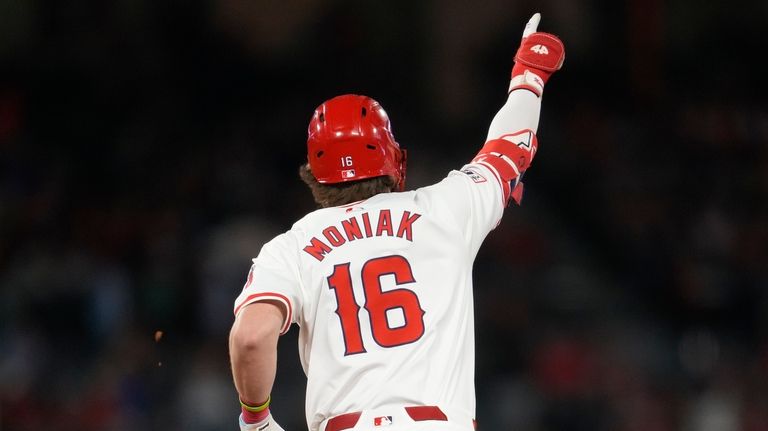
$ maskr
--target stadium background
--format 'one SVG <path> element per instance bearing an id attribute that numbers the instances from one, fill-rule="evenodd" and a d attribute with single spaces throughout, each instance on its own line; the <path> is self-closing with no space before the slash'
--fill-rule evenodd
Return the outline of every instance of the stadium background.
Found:
<path id="1" fill-rule="evenodd" d="M 510 209 L 500 227 L 489 237 L 476 262 L 477 370 L 478 417 L 485 430 L 768 430 L 768 110 L 764 66 L 768 3 L 761 1 L 702 2 L 694 0 L 387 1 L 299 0 L 74 1 L 4 0 L 0 2 L 0 427 L 3 431 L 180 429 L 190 431 L 236 429 L 237 402 L 228 368 L 226 337 L 232 318 L 232 303 L 261 244 L 313 208 L 310 195 L 298 178 L 309 117 L 316 104 L 339 93 L 354 92 L 375 96 L 389 112 L 397 139 L 409 150 L 409 186 L 427 186 L 472 157 L 482 143 L 491 118 L 504 101 L 508 74 L 522 27 L 533 11 L 543 12 L 542 30 L 560 34 L 568 49 L 564 69 L 548 84 L 540 126 L 540 153 L 528 178 L 524 207 Z M 304 429 L 304 377 L 297 360 L 295 327 L 282 341 L 273 412 L 287 429 Z"/>

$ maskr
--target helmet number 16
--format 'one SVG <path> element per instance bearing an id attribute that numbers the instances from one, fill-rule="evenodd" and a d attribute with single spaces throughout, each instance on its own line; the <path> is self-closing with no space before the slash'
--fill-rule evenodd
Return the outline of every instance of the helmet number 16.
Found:
<path id="1" fill-rule="evenodd" d="M 341 166 L 344 167 L 350 167 L 353 165 L 353 161 L 352 156 L 343 156 L 345 157 L 341 157 Z"/>
<path id="2" fill-rule="evenodd" d="M 425 332 L 423 317 L 425 312 L 421 307 L 418 297 L 414 291 L 402 287 L 386 291 L 382 290 L 381 277 L 392 275 L 397 287 L 415 282 L 409 262 L 404 256 L 393 255 L 369 260 L 363 265 L 361 273 L 365 302 L 363 306 L 368 312 L 373 340 L 379 345 L 386 348 L 412 343 L 420 339 Z M 339 317 L 345 344 L 345 356 L 366 352 L 362 335 L 359 317 L 360 306 L 355 302 L 349 263 L 335 265 L 333 273 L 327 278 L 329 287 L 335 293 L 337 304 L 336 313 Z M 400 309 L 404 320 L 404 324 L 392 327 L 388 317 L 388 311 Z"/>

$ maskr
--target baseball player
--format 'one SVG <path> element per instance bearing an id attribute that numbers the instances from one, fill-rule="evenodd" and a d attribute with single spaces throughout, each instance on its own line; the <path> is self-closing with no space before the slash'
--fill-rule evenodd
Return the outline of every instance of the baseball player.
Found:
<path id="1" fill-rule="evenodd" d="M 563 64 L 564 48 L 557 36 L 536 31 L 541 17 L 537 12 L 526 25 L 511 76 L 508 100 L 492 120 L 486 142 L 472 161 L 434 185 L 404 192 L 406 154 L 392 136 L 388 116 L 377 102 L 365 96 L 344 95 L 326 101 L 315 110 L 308 129 L 308 162 L 300 172 L 321 208 L 303 217 L 289 230 L 264 245 L 252 265 L 244 288 L 234 304 L 235 319 L 229 343 L 233 374 L 242 409 L 239 420 L 241 430 L 282 431 L 270 414 L 270 395 L 275 377 L 277 339 L 295 322 L 299 327 L 299 356 L 307 377 L 306 414 L 309 431 L 376 430 L 473 430 L 475 414 L 472 267 L 477 252 L 486 235 L 497 225 L 510 199 L 519 203 L 523 192 L 522 177 L 537 152 L 536 136 L 542 95 L 547 78 Z"/>

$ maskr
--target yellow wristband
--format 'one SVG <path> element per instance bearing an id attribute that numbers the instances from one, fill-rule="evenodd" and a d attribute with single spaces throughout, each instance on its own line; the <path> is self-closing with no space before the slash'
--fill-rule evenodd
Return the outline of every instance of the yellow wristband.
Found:
<path id="1" fill-rule="evenodd" d="M 240 403 L 241 407 L 247 411 L 254 413 L 258 413 L 263 411 L 267 409 L 269 406 L 271 402 L 271 395 L 269 395 L 267 401 L 261 405 L 256 406 L 252 406 L 245 403 L 240 399 Z"/>

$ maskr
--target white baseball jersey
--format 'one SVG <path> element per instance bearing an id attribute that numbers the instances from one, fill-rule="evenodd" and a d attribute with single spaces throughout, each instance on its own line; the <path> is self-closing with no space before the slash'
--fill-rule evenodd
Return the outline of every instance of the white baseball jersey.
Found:
<path id="1" fill-rule="evenodd" d="M 475 256 L 485 236 L 499 222 L 503 208 L 502 190 L 494 172 L 484 166 L 471 164 L 452 172 L 440 183 L 410 192 L 381 194 L 354 204 L 317 210 L 295 223 L 292 229 L 264 245 L 249 274 L 246 286 L 236 303 L 236 313 L 246 304 L 257 300 L 274 299 L 284 302 L 289 311 L 283 330 L 296 322 L 300 327 L 300 357 L 308 382 L 306 405 L 309 428 L 315 431 L 324 419 L 343 413 L 392 405 L 437 405 L 465 412 L 466 417 L 474 417 L 474 337 L 472 287 L 472 267 Z"/>
<path id="2" fill-rule="evenodd" d="M 263 246 L 248 275 L 246 285 L 235 304 L 235 315 L 248 303 L 268 299 L 283 302 L 288 310 L 283 332 L 293 323 L 300 325 L 299 348 L 301 362 L 308 379 L 306 402 L 307 423 L 311 431 L 319 430 L 325 420 L 339 414 L 396 405 L 439 405 L 448 415 L 466 418 L 466 429 L 471 431 L 475 412 L 472 265 L 477 252 L 486 235 L 499 223 L 504 207 L 503 187 L 496 171 L 486 164 L 469 164 L 434 185 L 407 192 L 379 194 L 361 202 L 314 211 L 295 223 L 291 229 Z M 537 123 L 539 102 L 535 101 Z"/>

